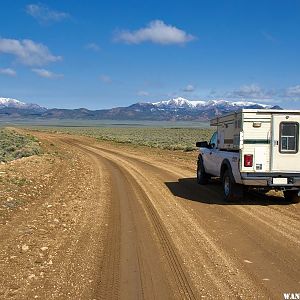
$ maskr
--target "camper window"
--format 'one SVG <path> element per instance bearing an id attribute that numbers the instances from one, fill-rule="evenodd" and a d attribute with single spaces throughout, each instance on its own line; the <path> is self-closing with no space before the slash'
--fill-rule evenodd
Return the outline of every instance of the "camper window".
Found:
<path id="1" fill-rule="evenodd" d="M 280 152 L 283 153 L 297 153 L 298 151 L 298 142 L 299 128 L 299 124 L 295 122 L 281 122 L 280 125 Z"/>

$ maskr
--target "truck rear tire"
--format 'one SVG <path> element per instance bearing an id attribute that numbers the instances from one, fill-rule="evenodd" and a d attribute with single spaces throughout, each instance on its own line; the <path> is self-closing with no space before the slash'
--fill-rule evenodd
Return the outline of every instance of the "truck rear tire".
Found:
<path id="1" fill-rule="evenodd" d="M 300 202 L 300 197 L 298 195 L 299 190 L 287 190 L 283 192 L 284 196 L 284 197 L 287 202 L 296 203 Z"/>
<path id="2" fill-rule="evenodd" d="M 202 158 L 198 158 L 197 167 L 197 183 L 202 185 L 207 184 L 209 177 L 207 173 L 205 171 Z"/>
<path id="3" fill-rule="evenodd" d="M 243 188 L 242 186 L 235 183 L 233 176 L 230 170 L 226 169 L 224 173 L 222 179 L 223 188 L 224 200 L 227 202 L 231 202 L 239 200 L 243 197 Z"/>

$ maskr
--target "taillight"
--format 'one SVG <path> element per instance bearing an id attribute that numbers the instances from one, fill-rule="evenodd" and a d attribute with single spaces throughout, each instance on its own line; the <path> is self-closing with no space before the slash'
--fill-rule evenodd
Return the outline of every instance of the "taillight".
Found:
<path id="1" fill-rule="evenodd" d="M 245 154 L 244 157 L 244 167 L 252 167 L 253 165 L 253 155 L 251 154 Z"/>

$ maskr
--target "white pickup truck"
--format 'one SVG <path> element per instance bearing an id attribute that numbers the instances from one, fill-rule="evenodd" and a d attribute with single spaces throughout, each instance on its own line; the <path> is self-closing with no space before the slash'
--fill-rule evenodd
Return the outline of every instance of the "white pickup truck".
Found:
<path id="1" fill-rule="evenodd" d="M 300 178 L 300 160 L 299 137 L 300 110 L 277 110 L 255 109 L 243 109 L 243 110 L 213 119 L 211 121 L 211 125 L 217 128 L 210 141 L 201 142 L 195 143 L 200 152 L 198 157 L 197 170 L 197 182 L 205 185 L 210 177 L 220 177 L 223 185 L 224 199 L 230 201 L 243 197 L 244 187 L 266 190 L 274 189 L 283 191 L 285 199 L 292 202 L 299 202 Z"/>

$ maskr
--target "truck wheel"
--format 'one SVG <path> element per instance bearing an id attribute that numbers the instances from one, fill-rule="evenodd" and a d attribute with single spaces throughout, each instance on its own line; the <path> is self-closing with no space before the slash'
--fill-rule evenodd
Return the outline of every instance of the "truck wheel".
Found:
<path id="1" fill-rule="evenodd" d="M 284 193 L 284 197 L 287 202 L 296 203 L 300 202 L 300 197 L 298 195 L 299 190 L 287 190 L 282 193 Z"/>
<path id="2" fill-rule="evenodd" d="M 228 202 L 239 200 L 243 197 L 243 188 L 242 186 L 235 183 L 233 177 L 233 176 L 230 171 L 230 170 L 227 169 L 224 173 L 223 177 L 222 178 L 223 188 L 224 200 Z"/>
<path id="3" fill-rule="evenodd" d="M 197 183 L 199 184 L 203 184 L 201 185 L 207 184 L 209 177 L 205 171 L 202 158 L 199 158 L 197 164 Z"/>

